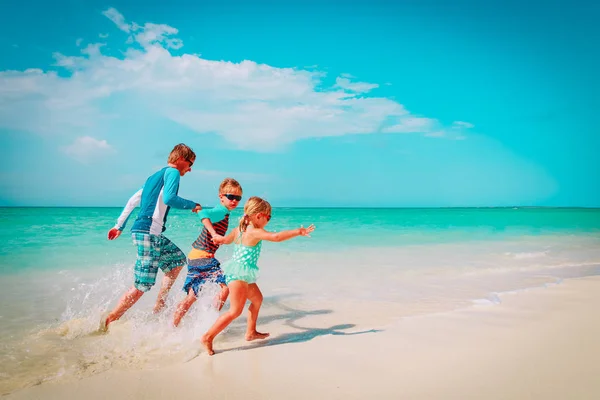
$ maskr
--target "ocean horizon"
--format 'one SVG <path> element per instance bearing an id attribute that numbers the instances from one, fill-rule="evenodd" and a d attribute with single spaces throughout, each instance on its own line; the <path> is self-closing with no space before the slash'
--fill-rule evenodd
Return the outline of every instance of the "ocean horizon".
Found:
<path id="1" fill-rule="evenodd" d="M 533 206 L 513 205 L 511 206 L 271 206 L 275 209 L 279 208 L 318 209 L 335 209 L 339 208 L 344 209 L 516 209 L 583 209 L 600 210 L 600 206 Z M 122 210 L 123 206 L 104 206 L 82 205 L 2 205 L 0 208 L 119 208 Z M 211 208 L 215 206 L 213 203 L 208 205 L 203 205 L 203 207 Z"/>

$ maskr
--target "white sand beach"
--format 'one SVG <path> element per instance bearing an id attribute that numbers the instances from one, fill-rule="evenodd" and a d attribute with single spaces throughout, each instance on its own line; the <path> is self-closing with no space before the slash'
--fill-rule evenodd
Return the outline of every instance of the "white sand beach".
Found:
<path id="1" fill-rule="evenodd" d="M 114 368 L 87 378 L 50 382 L 11 393 L 5 399 L 54 399 L 77 398 L 93 399 L 228 398 L 264 399 L 349 398 L 465 399 L 600 399 L 600 343 L 600 319 L 597 308 L 600 303 L 600 276 L 566 280 L 559 284 L 501 295 L 501 303 L 475 306 L 451 312 L 404 318 L 381 326 L 372 325 L 372 320 L 359 322 L 339 320 L 338 313 L 306 313 L 280 329 L 264 342 L 243 343 L 241 328 L 227 333 L 235 340 L 215 340 L 216 356 L 209 357 L 203 350 L 189 361 L 183 360 L 175 365 L 138 370 Z M 265 315 L 258 328 L 269 331 L 271 319 Z"/>

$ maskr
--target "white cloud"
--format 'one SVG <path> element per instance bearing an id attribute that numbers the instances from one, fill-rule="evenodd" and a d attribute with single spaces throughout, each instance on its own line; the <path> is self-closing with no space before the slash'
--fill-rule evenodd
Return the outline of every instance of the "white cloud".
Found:
<path id="1" fill-rule="evenodd" d="M 76 41 L 76 46 L 78 47 L 82 44 L 83 40 L 82 38 L 78 38 Z"/>
<path id="2" fill-rule="evenodd" d="M 454 127 L 460 127 L 469 129 L 474 127 L 474 125 L 470 123 L 461 121 L 455 121 L 453 124 Z"/>
<path id="3" fill-rule="evenodd" d="M 129 33 L 132 27 L 133 26 L 131 26 L 125 22 L 125 20 L 124 16 L 115 9 L 111 7 L 103 12 L 101 13 L 104 15 L 112 21 L 120 29 L 125 32 Z"/>
<path id="4" fill-rule="evenodd" d="M 465 131 L 474 127 L 474 125 L 470 123 L 461 121 L 454 121 L 449 129 L 440 129 L 428 131 L 423 135 L 430 137 L 442 138 L 440 137 L 456 140 L 466 140 Z"/>
<path id="5" fill-rule="evenodd" d="M 92 137 L 85 136 L 77 138 L 71 145 L 62 148 L 64 153 L 78 161 L 86 164 L 103 156 L 113 153 L 115 151 L 111 145 L 105 140 L 98 140 Z"/>
<path id="6" fill-rule="evenodd" d="M 167 25 L 161 24 L 146 23 L 143 28 L 137 28 L 141 31 L 134 35 L 133 39 L 138 43 L 144 47 L 148 47 L 154 44 L 164 44 L 166 48 L 180 49 L 184 44 L 180 39 L 167 37 L 178 33 L 178 30 Z"/>
<path id="7" fill-rule="evenodd" d="M 100 32 L 99 37 L 104 39 L 105 38 L 109 37 L 109 34 L 107 33 L 101 33 Z"/>
<path id="8" fill-rule="evenodd" d="M 123 15 L 113 8 L 110 8 L 102 13 L 117 25 L 118 28 L 127 33 L 134 33 L 128 38 L 128 43 L 132 43 L 136 42 L 144 47 L 150 46 L 154 44 L 163 44 L 167 48 L 172 48 L 177 49 L 182 47 L 183 43 L 180 39 L 167 37 L 178 33 L 178 29 L 162 24 L 146 23 L 143 27 L 134 22 L 128 24 Z"/>
<path id="9" fill-rule="evenodd" d="M 434 132 L 429 132 L 425 133 L 425 136 L 432 137 L 442 137 L 446 135 L 447 134 L 443 131 L 432 131 Z"/>
<path id="10" fill-rule="evenodd" d="M 368 95 L 378 84 L 353 81 L 350 74 L 342 74 L 333 86 L 323 87 L 324 72 L 294 68 L 279 68 L 246 60 L 238 63 L 208 60 L 194 54 L 172 55 L 170 49 L 180 49 L 184 43 L 176 37 L 177 29 L 164 24 L 128 22 L 116 9 L 110 8 L 102 13 L 127 35 L 127 46 L 120 57 L 105 55 L 103 43 L 88 44 L 75 56 L 55 53 L 55 67 L 62 72 L 36 70 L 0 71 L 0 127 L 49 135 L 90 136 L 105 135 L 101 128 L 107 118 L 127 120 L 128 107 L 115 107 L 116 102 L 132 105 L 154 117 L 166 118 L 201 134 L 218 134 L 234 146 L 243 149 L 269 151 L 305 138 L 377 133 L 412 133 L 457 132 L 471 127 L 460 121 L 446 128 L 436 119 L 413 115 L 395 100 Z"/>
<path id="11" fill-rule="evenodd" d="M 430 132 L 437 123 L 437 121 L 433 119 L 420 117 L 405 117 L 397 124 L 383 128 L 381 132 L 390 133 L 417 133 Z"/>
<path id="12" fill-rule="evenodd" d="M 348 91 L 358 93 L 366 93 L 380 86 L 377 84 L 373 84 L 362 82 L 352 82 L 346 77 L 337 77 L 336 80 L 336 86 Z M 348 73 L 343 75 L 348 76 Z"/>

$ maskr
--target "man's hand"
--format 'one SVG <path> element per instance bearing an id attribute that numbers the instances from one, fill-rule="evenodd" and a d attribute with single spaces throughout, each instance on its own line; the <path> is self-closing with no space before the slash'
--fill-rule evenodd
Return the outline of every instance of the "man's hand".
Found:
<path id="1" fill-rule="evenodd" d="M 200 204 L 196 204 L 196 205 L 191 211 L 194 213 L 196 213 L 202 210 L 202 206 Z"/>
<path id="2" fill-rule="evenodd" d="M 122 231 L 117 229 L 118 228 L 113 228 L 109 230 L 108 234 L 108 238 L 109 240 L 113 240 L 117 238 L 121 235 Z"/>

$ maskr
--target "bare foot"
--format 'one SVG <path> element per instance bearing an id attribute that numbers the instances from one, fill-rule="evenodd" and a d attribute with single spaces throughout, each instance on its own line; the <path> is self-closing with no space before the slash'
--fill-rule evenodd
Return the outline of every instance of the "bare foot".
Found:
<path id="1" fill-rule="evenodd" d="M 101 316 L 100 324 L 99 327 L 99 331 L 103 333 L 106 333 L 108 330 L 108 326 L 111 321 L 109 319 L 109 315 L 111 315 L 107 313 L 103 313 Z"/>
<path id="2" fill-rule="evenodd" d="M 270 334 L 268 333 L 263 333 L 256 331 L 249 333 L 246 334 L 246 341 L 252 341 L 258 339 L 264 339 L 270 336 Z"/>
<path id="3" fill-rule="evenodd" d="M 201 341 L 201 343 L 206 349 L 209 355 L 214 355 L 215 353 L 213 349 L 213 345 L 212 340 L 209 340 L 206 334 L 204 335 L 203 335 L 200 341 Z"/>
<path id="4" fill-rule="evenodd" d="M 163 300 L 161 301 L 157 301 L 157 302 L 153 310 L 153 314 L 157 314 L 161 312 L 165 306 L 165 301 Z"/>

